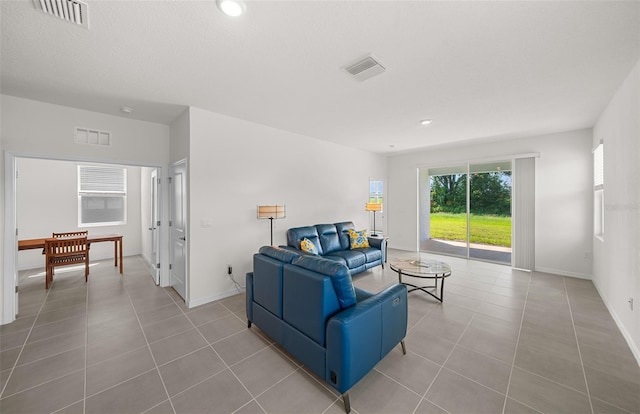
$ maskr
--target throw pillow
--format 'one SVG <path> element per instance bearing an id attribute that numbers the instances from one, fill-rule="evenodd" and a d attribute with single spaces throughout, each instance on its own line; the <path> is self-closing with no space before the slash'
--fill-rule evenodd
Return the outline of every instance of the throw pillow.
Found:
<path id="1" fill-rule="evenodd" d="M 366 248 L 370 247 L 369 244 L 367 235 L 366 230 L 356 231 L 349 229 L 350 245 L 352 249 L 362 248 Z"/>
<path id="2" fill-rule="evenodd" d="M 318 252 L 314 244 L 309 239 L 305 238 L 300 242 L 300 249 L 304 251 L 311 254 L 318 255 Z"/>

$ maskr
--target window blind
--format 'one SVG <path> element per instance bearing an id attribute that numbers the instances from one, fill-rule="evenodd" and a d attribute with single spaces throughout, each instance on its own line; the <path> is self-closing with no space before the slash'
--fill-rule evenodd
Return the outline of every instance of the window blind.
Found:
<path id="1" fill-rule="evenodd" d="M 79 192 L 84 193 L 126 193 L 126 169 L 121 167 L 79 166 Z"/>
<path id="2" fill-rule="evenodd" d="M 513 210 L 514 214 L 513 229 L 513 265 L 515 268 L 533 271 L 535 268 L 534 257 L 535 259 L 535 158 L 522 158 L 516 159 L 514 163 L 513 180 Z"/>

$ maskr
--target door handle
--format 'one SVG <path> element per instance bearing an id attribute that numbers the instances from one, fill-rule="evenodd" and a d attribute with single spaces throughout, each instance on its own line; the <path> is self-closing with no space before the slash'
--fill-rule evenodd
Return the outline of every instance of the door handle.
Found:
<path id="1" fill-rule="evenodd" d="M 180 237 L 179 239 L 183 241 L 186 241 L 186 237 Z"/>

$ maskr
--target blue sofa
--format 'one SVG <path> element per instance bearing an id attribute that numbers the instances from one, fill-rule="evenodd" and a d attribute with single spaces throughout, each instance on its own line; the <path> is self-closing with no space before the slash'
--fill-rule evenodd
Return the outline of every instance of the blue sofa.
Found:
<path id="1" fill-rule="evenodd" d="M 344 264 L 314 255 L 302 255 L 284 248 L 263 246 L 253 258 L 253 272 L 246 274 L 246 310 L 249 328 L 254 324 L 317 375 L 342 394 L 346 412 L 350 412 L 348 390 L 362 378 L 388 353 L 398 344 L 402 344 L 402 352 L 406 354 L 404 340 L 407 328 L 407 288 L 403 285 L 395 285 L 375 294 L 354 287 L 349 271 Z"/>
<path id="2" fill-rule="evenodd" d="M 320 224 L 309 226 L 292 228 L 287 231 L 287 247 L 302 254 L 308 254 L 300 249 L 301 242 L 305 237 L 314 244 L 319 256 L 344 264 L 349 270 L 350 274 L 354 275 L 376 266 L 380 265 L 384 268 L 386 250 L 385 239 L 370 237 L 368 239 L 370 247 L 353 249 L 350 248 L 349 230 L 355 230 L 353 222 L 341 222 L 333 224 Z"/>

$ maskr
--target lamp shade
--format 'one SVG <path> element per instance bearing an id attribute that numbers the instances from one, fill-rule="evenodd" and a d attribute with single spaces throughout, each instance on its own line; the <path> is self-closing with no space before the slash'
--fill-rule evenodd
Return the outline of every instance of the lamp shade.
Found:
<path id="1" fill-rule="evenodd" d="M 286 217 L 286 210 L 284 205 L 259 205 L 257 209 L 257 219 L 280 219 Z"/>
<path id="2" fill-rule="evenodd" d="M 366 211 L 372 211 L 377 212 L 382 211 L 382 208 L 383 204 L 381 203 L 366 203 L 365 208 Z"/>

